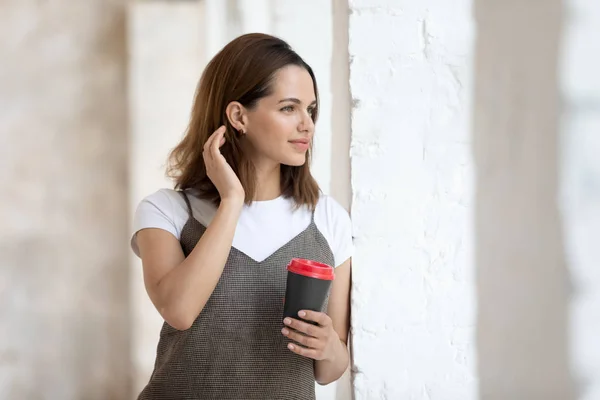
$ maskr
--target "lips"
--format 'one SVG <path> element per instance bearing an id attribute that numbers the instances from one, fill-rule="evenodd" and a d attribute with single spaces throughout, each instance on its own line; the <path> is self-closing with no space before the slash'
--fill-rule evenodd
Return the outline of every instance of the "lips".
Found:
<path id="1" fill-rule="evenodd" d="M 290 143 L 304 144 L 307 145 L 311 142 L 310 141 L 309 139 L 298 139 L 290 141 Z"/>
<path id="2" fill-rule="evenodd" d="M 310 145 L 310 140 L 306 138 L 301 138 L 303 139 L 298 139 L 290 141 L 289 142 L 299 151 L 304 152 L 308 150 Z"/>

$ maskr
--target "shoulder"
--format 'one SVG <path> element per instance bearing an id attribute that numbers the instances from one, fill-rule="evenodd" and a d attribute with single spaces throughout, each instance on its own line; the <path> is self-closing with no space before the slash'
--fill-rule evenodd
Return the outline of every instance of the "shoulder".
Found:
<path id="1" fill-rule="evenodd" d="M 336 267 L 340 265 L 350 257 L 353 253 L 352 225 L 349 213 L 343 206 L 332 197 L 324 194 L 319 198 L 315 211 L 315 223 L 317 227 L 326 238 L 334 255 Z"/>
<path id="2" fill-rule="evenodd" d="M 198 198 L 194 190 L 190 189 L 185 190 L 184 192 L 166 188 L 163 188 L 145 197 L 140 203 L 138 207 L 151 206 L 159 210 L 168 216 L 176 216 L 183 215 L 187 218 L 191 207 L 194 216 L 202 220 L 216 212 L 216 207 L 210 201 Z"/>
<path id="3" fill-rule="evenodd" d="M 177 191 L 170 189 L 163 188 L 152 193 L 143 198 L 138 204 L 136 210 L 136 218 L 160 214 L 169 219 L 173 219 L 174 215 L 179 207 L 175 207 L 178 205 L 178 197 L 183 203 L 183 199 Z"/>
<path id="4" fill-rule="evenodd" d="M 181 230 L 186 221 L 190 218 L 190 207 L 194 218 L 206 226 L 210 223 L 216 212 L 216 207 L 209 201 L 196 196 L 194 190 L 189 189 L 185 191 L 185 197 L 183 192 L 171 189 L 163 188 L 143 198 L 137 207 L 134 219 L 134 227 L 136 231 L 148 227 L 157 227 L 165 229 L 166 225 L 170 226 L 168 230 L 178 238 Z M 157 224 L 161 226 L 152 226 Z"/>
<path id="5" fill-rule="evenodd" d="M 136 239 L 137 232 L 143 229 L 150 228 L 158 228 L 169 232 L 178 239 L 179 239 L 182 228 L 188 216 L 187 206 L 183 197 L 180 192 L 170 189 L 163 188 L 144 197 L 137 206 L 134 216 L 132 238 L 132 247 L 135 253 L 138 254 Z"/>
<path id="6" fill-rule="evenodd" d="M 146 203 L 155 205 L 160 208 L 168 208 L 173 206 L 177 199 L 184 200 L 179 192 L 172 189 L 162 188 L 148 195 L 141 200 L 140 204 Z"/>

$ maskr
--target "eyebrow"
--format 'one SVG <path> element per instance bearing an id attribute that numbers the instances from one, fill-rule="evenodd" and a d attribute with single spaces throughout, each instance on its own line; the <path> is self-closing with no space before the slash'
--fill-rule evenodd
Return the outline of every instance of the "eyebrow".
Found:
<path id="1" fill-rule="evenodd" d="M 281 103 L 289 101 L 297 104 L 301 104 L 301 102 L 299 99 L 295 98 L 287 98 L 280 100 L 278 104 Z M 309 105 L 316 105 L 317 101 L 315 100 Z"/>

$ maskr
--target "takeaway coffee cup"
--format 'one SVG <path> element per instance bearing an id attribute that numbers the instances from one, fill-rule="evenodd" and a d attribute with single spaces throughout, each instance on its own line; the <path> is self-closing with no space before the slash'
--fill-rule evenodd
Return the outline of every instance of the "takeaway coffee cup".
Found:
<path id="1" fill-rule="evenodd" d="M 329 292 L 330 286 L 334 278 L 334 268 L 328 265 L 307 259 L 293 258 L 287 267 L 287 279 L 284 309 L 284 317 L 289 317 L 298 319 L 298 312 L 301 310 L 309 310 L 321 312 L 326 298 Z"/>

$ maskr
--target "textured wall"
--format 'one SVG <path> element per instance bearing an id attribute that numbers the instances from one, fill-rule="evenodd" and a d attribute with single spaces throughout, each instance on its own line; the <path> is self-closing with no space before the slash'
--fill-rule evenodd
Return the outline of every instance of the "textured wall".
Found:
<path id="1" fill-rule="evenodd" d="M 127 188 L 126 161 L 127 149 L 125 93 L 125 31 L 123 1 L 47 2 L 15 0 L 0 2 L 0 202 L 0 399 L 97 400 L 129 398 L 129 323 L 127 249 Z"/>
<path id="2" fill-rule="evenodd" d="M 476 391 L 474 356 L 474 290 L 471 251 L 472 168 L 469 131 L 470 63 L 472 30 L 471 3 L 467 1 L 354 0 L 350 2 L 349 32 L 350 86 L 353 101 L 351 155 L 353 200 L 352 214 L 357 252 L 354 259 L 352 315 L 353 327 L 355 394 L 357 399 L 399 399 L 474 400 Z"/>
<path id="3" fill-rule="evenodd" d="M 477 166 L 476 251 L 478 282 L 478 358 L 481 400 L 500 400 L 567 400 L 573 398 L 569 374 L 567 336 L 568 308 L 568 281 L 557 202 L 558 184 L 558 162 L 559 100 L 557 67 L 562 14 L 561 0 L 496 2 L 487 0 L 477 0 L 476 5 L 478 34 L 474 110 L 474 149 Z"/>
<path id="4" fill-rule="evenodd" d="M 567 0 L 564 8 L 569 18 L 565 18 L 565 29 L 561 41 L 561 81 L 563 113 L 560 155 L 561 159 L 561 201 L 563 230 L 567 259 L 574 288 L 570 310 L 570 360 L 580 400 L 595 400 L 600 398 L 600 245 L 600 153 L 600 2 L 591 0 Z"/>

